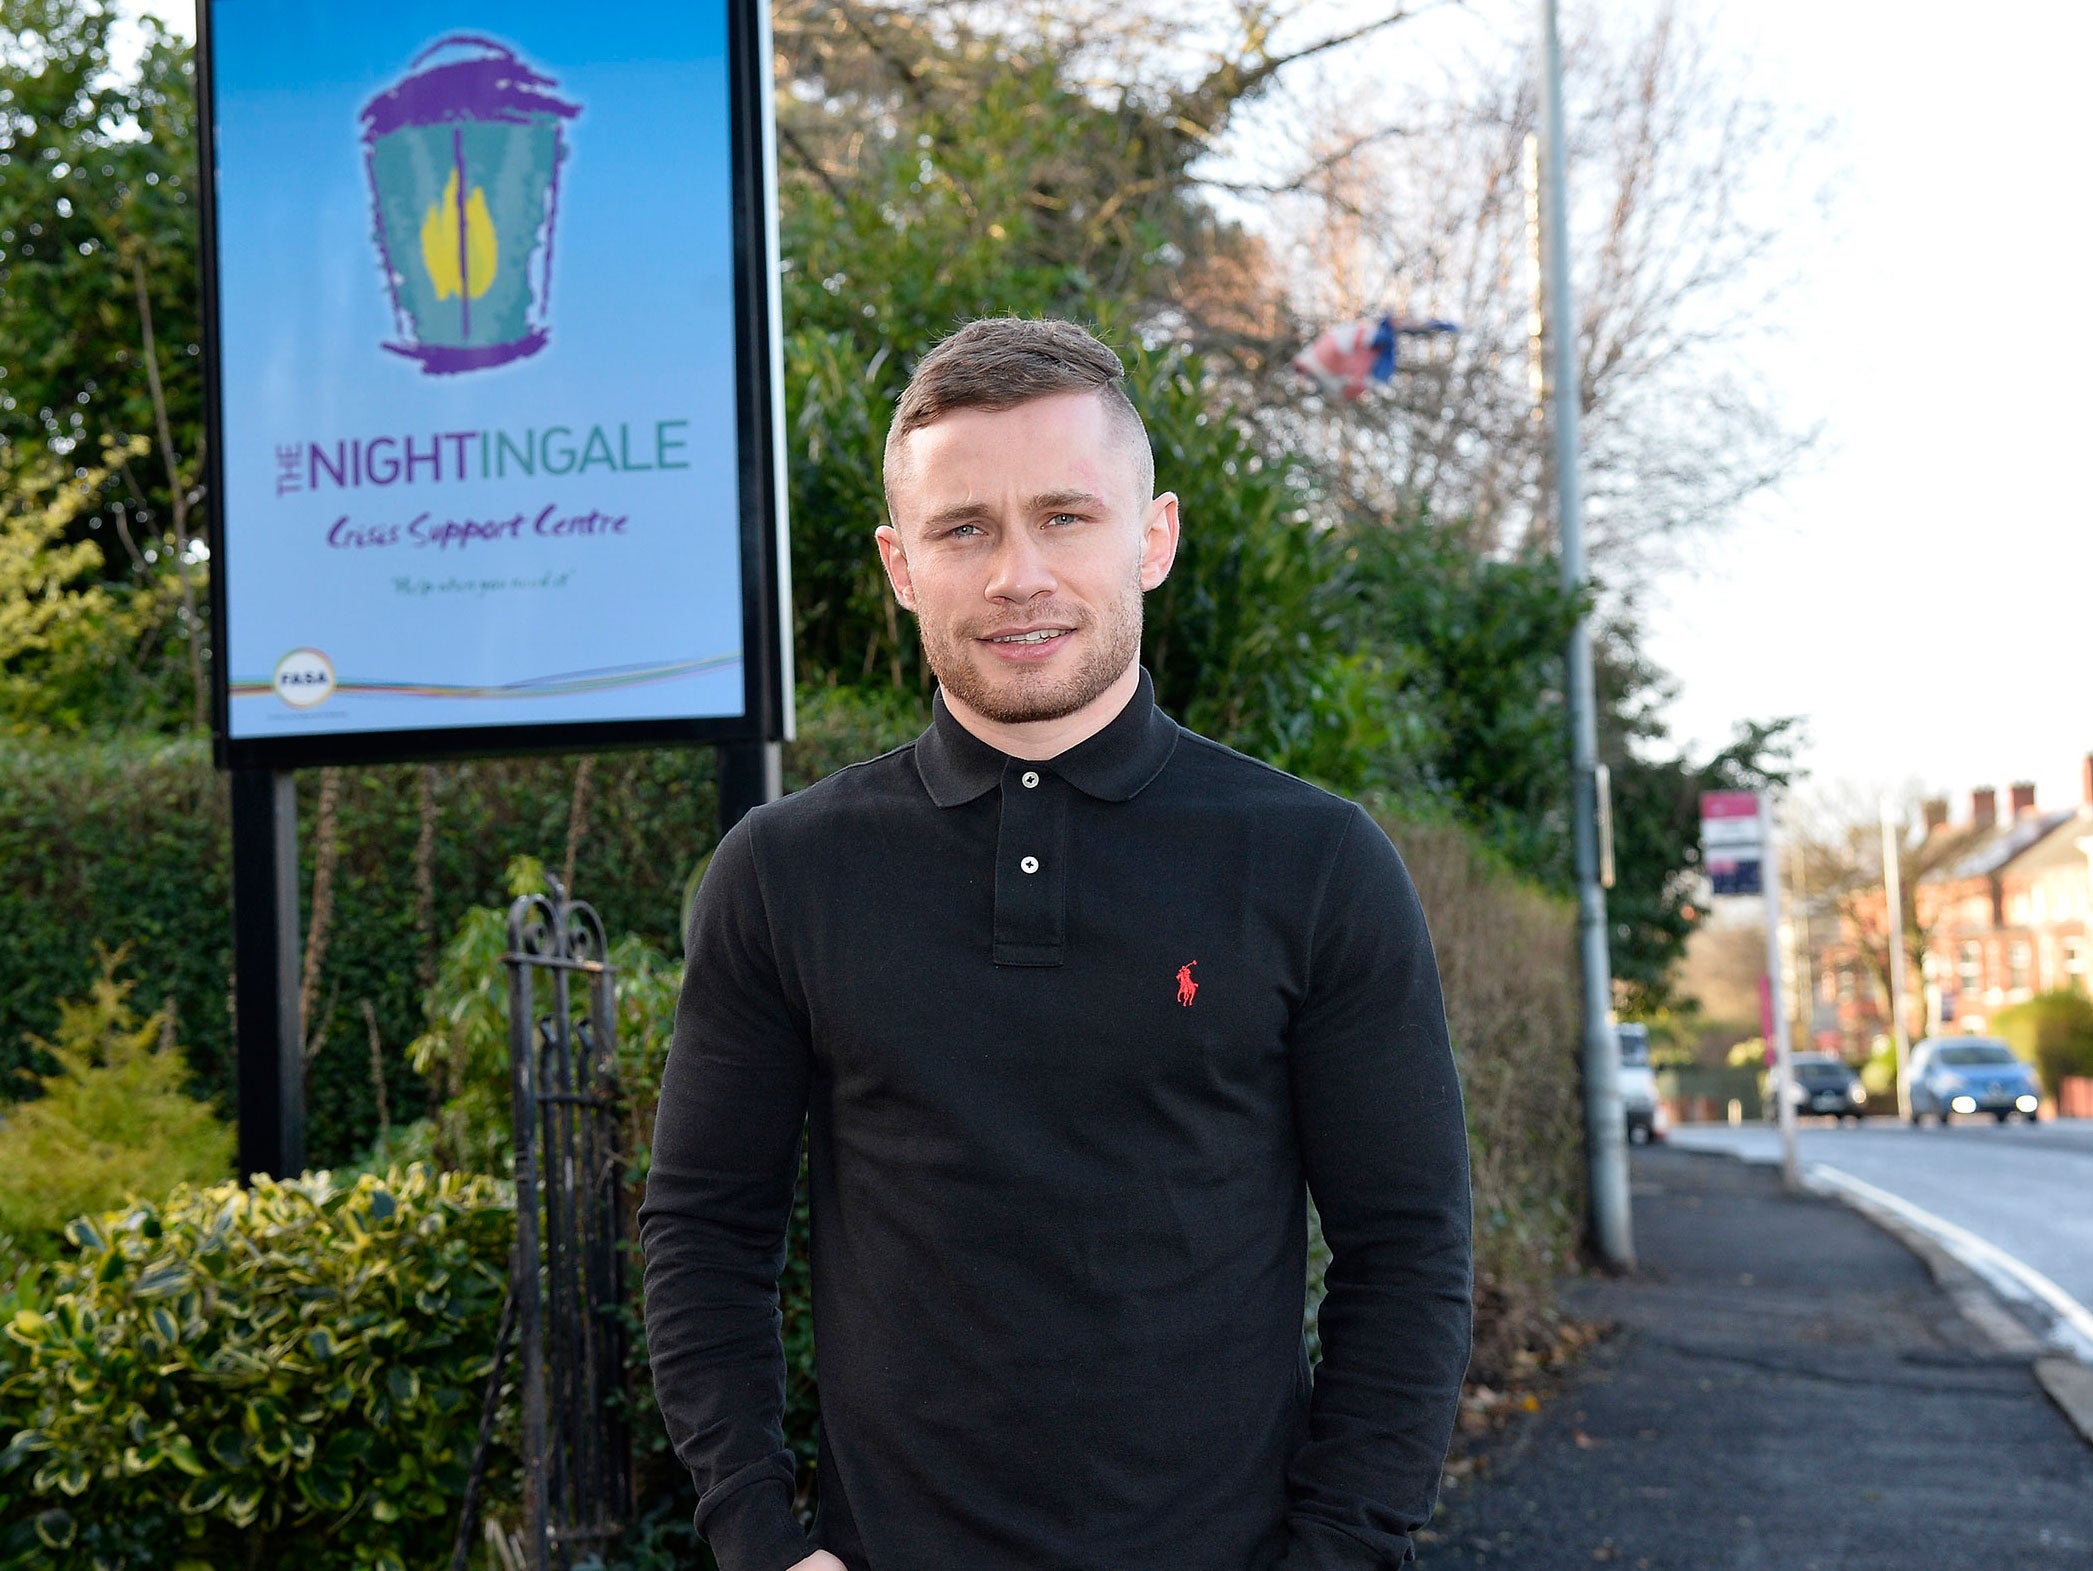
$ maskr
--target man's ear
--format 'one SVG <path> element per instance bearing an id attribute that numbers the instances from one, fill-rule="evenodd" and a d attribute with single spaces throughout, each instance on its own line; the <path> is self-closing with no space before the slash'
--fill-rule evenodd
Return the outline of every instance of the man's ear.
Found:
<path id="1" fill-rule="evenodd" d="M 1149 504 L 1143 520 L 1142 551 L 1140 561 L 1140 584 L 1144 592 L 1157 588 L 1167 577 L 1173 564 L 1179 538 L 1179 514 L 1178 499 L 1174 493 L 1166 492 L 1154 498 Z"/>
<path id="2" fill-rule="evenodd" d="M 915 594 L 911 573 L 898 531 L 892 524 L 878 526 L 875 536 L 882 563 L 899 604 L 913 613 L 916 609 Z"/>

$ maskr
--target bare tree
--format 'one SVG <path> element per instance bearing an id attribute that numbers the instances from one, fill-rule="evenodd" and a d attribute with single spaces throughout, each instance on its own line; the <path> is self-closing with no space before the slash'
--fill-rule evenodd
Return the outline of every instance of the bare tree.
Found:
<path id="1" fill-rule="evenodd" d="M 1886 1021 L 1890 1016 L 1891 938 L 1879 801 L 1858 788 L 1831 786 L 1820 789 L 1797 813 L 1789 829 L 1792 868 L 1800 900 L 1825 918 L 1821 931 L 1813 921 L 1812 949 L 1835 962 L 1852 961 L 1864 974 Z M 1892 798 L 1891 817 L 1900 830 L 1895 842 L 1900 878 L 1907 997 L 1904 1001 L 1905 1024 L 1912 1039 L 1924 1034 L 1925 1021 L 1921 983 L 1927 953 L 1942 915 L 1921 898 L 1921 880 L 1959 860 L 1982 833 L 1972 826 L 1941 825 L 1923 830 L 1924 806 L 1916 789 L 1905 789 Z"/>
<path id="2" fill-rule="evenodd" d="M 1401 112 L 1388 116 L 1384 88 L 1303 83 L 1258 112 L 1255 148 L 1238 145 L 1217 185 L 1260 208 L 1286 310 L 1256 322 L 1225 291 L 1218 311 L 1186 303 L 1255 384 L 1288 437 L 1318 455 L 1356 501 L 1377 512 L 1422 507 L 1444 523 L 1465 520 L 1478 550 L 1514 549 L 1549 539 L 1549 446 L 1539 379 L 1535 50 L 1518 27 L 1429 87 L 1396 97 Z M 1720 524 L 1744 499 L 1780 479 L 1806 450 L 1814 433 L 1783 410 L 1752 369 L 1751 348 L 1778 333 L 1778 305 L 1795 272 L 1786 229 L 1821 196 L 1808 177 L 1818 130 L 1800 125 L 1716 61 L 1706 39 L 1666 7 L 1640 27 L 1584 22 L 1566 44 L 1571 239 L 1588 507 L 1595 555 L 1614 582 L 1631 582 L 1653 544 Z M 1338 413 L 1304 397 L 1289 379 L 1287 357 L 1318 325 L 1390 309 L 1458 321 L 1458 340 L 1387 394 Z"/>

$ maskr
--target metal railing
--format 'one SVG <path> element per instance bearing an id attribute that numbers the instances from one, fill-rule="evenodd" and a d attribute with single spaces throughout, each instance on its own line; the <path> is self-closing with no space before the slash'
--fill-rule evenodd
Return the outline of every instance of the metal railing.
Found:
<path id="1" fill-rule="evenodd" d="M 549 894 L 520 897 L 509 907 L 507 955 L 517 1226 L 511 1293 L 515 1305 L 523 1473 L 523 1562 L 534 1571 L 563 1571 L 601 1558 L 629 1521 L 632 1501 L 632 1453 L 626 1396 L 624 1209 L 616 1068 L 615 979 L 600 918 L 551 878 Z"/>

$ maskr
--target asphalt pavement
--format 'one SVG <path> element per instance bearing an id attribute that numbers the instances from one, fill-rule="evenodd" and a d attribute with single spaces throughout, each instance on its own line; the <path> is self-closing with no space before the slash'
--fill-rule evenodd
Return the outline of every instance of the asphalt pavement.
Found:
<path id="1" fill-rule="evenodd" d="M 1449 1487 L 1420 1557 L 1424 1571 L 1538 1571 L 1597 1564 L 1666 1571 L 1902 1571 L 1924 1566 L 2083 1569 L 2093 1564 L 2093 1450 L 2037 1383 L 2029 1355 L 1999 1353 L 1904 1245 L 1834 1198 L 1784 1192 L 1775 1170 L 1714 1155 L 1646 1147 L 1631 1158 L 1639 1271 L 1627 1279 L 1580 1279 L 1566 1289 L 1571 1312 L 1616 1326 L 1540 1409 L 1487 1442 L 1475 1475 Z"/>

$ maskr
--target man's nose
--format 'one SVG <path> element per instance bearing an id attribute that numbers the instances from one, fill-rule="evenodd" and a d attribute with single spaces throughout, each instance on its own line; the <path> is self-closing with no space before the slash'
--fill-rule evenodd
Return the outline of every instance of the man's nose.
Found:
<path id="1" fill-rule="evenodd" d="M 1056 589 L 1056 581 L 1042 543 L 1031 528 L 1006 531 L 994 554 L 985 593 L 989 598 L 1021 604 Z"/>

